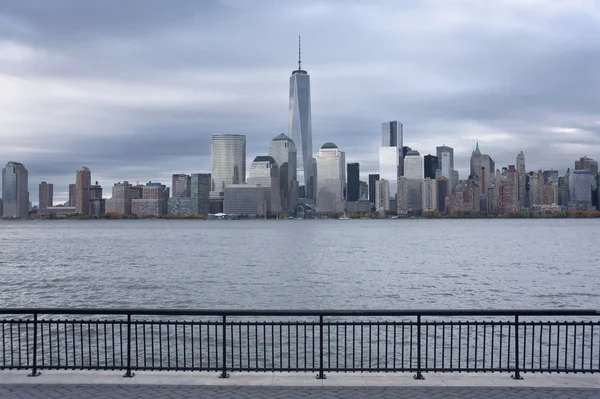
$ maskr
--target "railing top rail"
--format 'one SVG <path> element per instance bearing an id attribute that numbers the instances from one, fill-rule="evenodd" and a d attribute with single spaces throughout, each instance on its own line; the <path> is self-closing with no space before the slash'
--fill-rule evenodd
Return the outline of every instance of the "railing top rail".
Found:
<path id="1" fill-rule="evenodd" d="M 336 310 L 278 309 L 168 309 L 146 308 L 0 308 L 0 314 L 6 315 L 25 314 L 92 315 L 179 316 L 281 316 L 354 316 L 358 317 L 375 316 L 507 316 L 600 316 L 600 310 L 590 309 L 376 309 L 368 310 L 358 309 Z"/>

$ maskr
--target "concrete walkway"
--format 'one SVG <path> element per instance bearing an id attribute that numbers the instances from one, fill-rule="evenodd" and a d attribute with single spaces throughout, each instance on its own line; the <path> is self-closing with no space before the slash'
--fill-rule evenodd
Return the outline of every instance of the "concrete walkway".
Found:
<path id="1" fill-rule="evenodd" d="M 27 371 L 14 371 L 0 371 L 0 398 L 56 398 L 197 398 L 352 398 L 503 398 L 591 398 L 600 399 L 600 379 L 599 375 L 563 374 L 524 374 L 524 380 L 512 380 L 509 374 L 425 374 L 425 380 L 414 380 L 411 374 L 369 374 L 365 373 L 331 374 L 324 380 L 316 380 L 314 374 L 248 373 L 234 373 L 227 379 L 218 379 L 218 373 L 141 372 L 132 378 L 123 378 L 121 372 L 63 371 L 43 371 L 40 377 L 27 377 Z"/>

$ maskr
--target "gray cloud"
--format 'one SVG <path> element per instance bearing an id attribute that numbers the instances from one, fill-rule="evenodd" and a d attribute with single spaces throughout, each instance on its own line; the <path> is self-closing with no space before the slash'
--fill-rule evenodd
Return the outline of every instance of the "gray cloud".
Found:
<path id="1" fill-rule="evenodd" d="M 243 133 L 248 135 L 248 161 L 267 150 L 270 139 L 287 129 L 287 97 L 289 73 L 295 68 L 297 33 L 303 33 L 303 64 L 312 77 L 314 151 L 325 141 L 334 141 L 345 152 L 348 162 L 360 161 L 363 174 L 376 172 L 380 122 L 395 119 L 405 123 L 405 143 L 424 154 L 434 153 L 436 144 L 455 146 L 456 165 L 463 178 L 468 174 L 468 159 L 475 142 L 493 157 L 498 167 L 514 163 L 518 151 L 525 151 L 528 170 L 555 168 L 563 171 L 582 155 L 600 158 L 600 83 L 597 72 L 600 61 L 600 5 L 592 0 L 505 0 L 490 2 L 466 0 L 399 2 L 390 0 L 367 3 L 356 1 L 292 1 L 248 0 L 163 2 L 158 0 L 98 1 L 57 0 L 52 2 L 5 0 L 0 5 L 0 164 L 10 160 L 22 161 L 29 169 L 32 199 L 36 200 L 38 181 L 54 182 L 58 200 L 65 200 L 67 188 L 79 166 L 88 165 L 109 196 L 113 182 L 160 180 L 168 182 L 170 173 L 210 171 L 210 136 L 214 133 Z"/>

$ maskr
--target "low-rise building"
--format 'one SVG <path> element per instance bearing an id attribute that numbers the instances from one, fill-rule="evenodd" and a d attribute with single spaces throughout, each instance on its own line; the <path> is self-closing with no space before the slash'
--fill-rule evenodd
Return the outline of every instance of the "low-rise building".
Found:
<path id="1" fill-rule="evenodd" d="M 265 190 L 261 185 L 249 184 L 231 184 L 225 186 L 224 190 L 223 213 L 234 215 L 246 215 L 252 217 L 262 217 L 267 215 L 267 202 L 265 198 Z"/>

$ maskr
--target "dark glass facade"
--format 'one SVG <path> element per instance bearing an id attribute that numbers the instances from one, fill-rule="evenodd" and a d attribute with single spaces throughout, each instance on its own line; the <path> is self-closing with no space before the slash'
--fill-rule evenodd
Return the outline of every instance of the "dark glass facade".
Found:
<path id="1" fill-rule="evenodd" d="M 358 201 L 360 197 L 360 174 L 359 163 L 347 163 L 347 202 L 353 202 Z"/>
<path id="2" fill-rule="evenodd" d="M 425 156 L 424 157 L 424 178 L 428 178 L 435 179 L 436 177 L 436 170 L 439 169 L 438 162 L 438 157 L 433 155 L 427 155 Z"/>
<path id="3" fill-rule="evenodd" d="M 369 189 L 369 200 L 371 203 L 375 203 L 375 197 L 376 189 L 375 185 L 376 181 L 379 181 L 381 175 L 377 174 L 370 174 L 368 183 Z"/>

